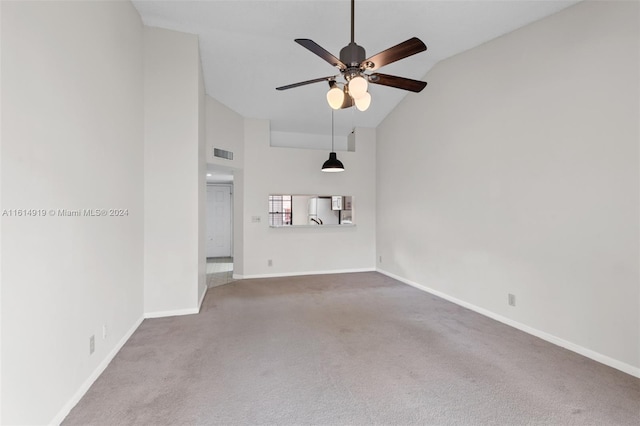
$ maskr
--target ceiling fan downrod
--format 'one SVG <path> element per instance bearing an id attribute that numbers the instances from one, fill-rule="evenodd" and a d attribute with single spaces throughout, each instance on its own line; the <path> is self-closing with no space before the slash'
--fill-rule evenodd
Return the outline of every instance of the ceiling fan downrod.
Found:
<path id="1" fill-rule="evenodd" d="M 354 43 L 355 37 L 355 29 L 354 31 L 355 23 L 355 18 L 354 20 L 355 12 L 355 0 L 351 0 L 351 43 Z"/>

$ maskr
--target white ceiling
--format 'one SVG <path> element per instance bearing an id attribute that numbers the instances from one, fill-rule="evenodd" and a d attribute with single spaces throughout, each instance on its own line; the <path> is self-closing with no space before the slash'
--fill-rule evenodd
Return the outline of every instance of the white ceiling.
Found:
<path id="1" fill-rule="evenodd" d="M 331 111 L 326 101 L 327 83 L 318 83 L 284 91 L 276 91 L 275 87 L 336 74 L 336 69 L 295 42 L 294 38 L 310 38 L 336 56 L 350 41 L 350 0 L 280 1 L 262 0 L 202 1 L 133 0 L 134 5 L 139 12 L 145 25 L 198 34 L 207 93 L 244 117 L 270 119 L 272 130 L 317 134 L 331 134 Z M 418 0 L 406 1 L 356 0 L 355 41 L 366 49 L 367 57 L 415 36 L 421 39 L 428 47 L 427 51 L 381 68 L 379 72 L 420 80 L 438 62 L 570 6 L 578 1 L 539 0 L 463 1 L 454 0 L 432 1 Z M 352 108 L 335 112 L 336 134 L 347 135 L 354 126 L 376 127 L 405 96 L 429 96 L 429 85 L 419 95 L 379 85 L 370 85 L 372 104 L 368 111 L 360 112 Z"/>

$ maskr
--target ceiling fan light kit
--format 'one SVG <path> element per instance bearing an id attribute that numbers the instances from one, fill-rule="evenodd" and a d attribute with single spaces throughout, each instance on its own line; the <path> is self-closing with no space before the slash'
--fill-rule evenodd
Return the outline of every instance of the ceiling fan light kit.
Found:
<path id="1" fill-rule="evenodd" d="M 330 88 L 327 94 L 327 100 L 332 109 L 340 109 L 345 101 L 345 94 L 343 90 L 339 87 L 335 81 L 329 81 Z"/>
<path id="2" fill-rule="evenodd" d="M 349 80 L 348 87 L 349 85 L 349 91 L 352 97 L 356 100 L 363 98 L 367 94 L 368 84 L 367 80 L 363 77 L 361 75 L 357 75 Z"/>
<path id="3" fill-rule="evenodd" d="M 356 108 L 360 111 L 365 111 L 369 108 L 371 101 L 371 95 L 367 92 L 361 97 L 357 99 L 355 99 L 355 104 Z"/>
<path id="4" fill-rule="evenodd" d="M 344 95 L 343 103 L 340 109 L 345 109 L 351 107 L 355 105 L 355 102 L 353 98 L 350 94 L 348 88 L 349 87 L 345 85 L 343 91 L 344 91 Z"/>
<path id="5" fill-rule="evenodd" d="M 369 83 L 382 85 L 418 93 L 423 90 L 427 83 L 422 81 L 378 73 L 367 74 L 366 71 L 374 71 L 381 67 L 421 52 L 426 51 L 427 47 L 420 39 L 414 37 L 368 58 L 367 59 L 365 49 L 354 42 L 355 0 L 351 0 L 351 42 L 341 50 L 339 59 L 310 39 L 294 39 L 297 43 L 306 48 L 333 66 L 339 69 L 340 74 L 296 83 L 275 88 L 279 90 L 285 90 L 322 81 L 328 81 L 330 88 L 327 94 L 327 101 L 332 109 L 342 109 L 354 106 L 361 111 L 365 111 L 369 108 L 372 98 L 368 91 Z M 346 83 L 338 83 L 336 78 L 341 75 Z M 341 90 L 339 84 L 343 85 Z"/>

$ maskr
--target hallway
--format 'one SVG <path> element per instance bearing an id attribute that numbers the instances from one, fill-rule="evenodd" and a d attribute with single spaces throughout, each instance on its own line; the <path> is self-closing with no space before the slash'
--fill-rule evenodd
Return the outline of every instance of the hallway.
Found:
<path id="1" fill-rule="evenodd" d="M 215 257 L 213 258 L 207 258 L 206 275 L 207 273 L 207 287 L 211 288 L 230 283 L 233 281 L 233 257 Z"/>

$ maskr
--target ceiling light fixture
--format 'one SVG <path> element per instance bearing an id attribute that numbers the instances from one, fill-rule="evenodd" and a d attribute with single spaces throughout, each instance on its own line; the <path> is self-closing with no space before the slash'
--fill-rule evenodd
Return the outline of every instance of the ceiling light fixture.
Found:
<path id="1" fill-rule="evenodd" d="M 331 112 L 332 122 L 332 149 L 328 160 L 323 163 L 322 170 L 324 172 L 340 172 L 344 171 L 344 166 L 342 162 L 337 159 L 337 155 L 334 150 L 334 111 L 332 108 Z"/>
<path id="2" fill-rule="evenodd" d="M 368 84 L 367 80 L 359 74 L 352 78 L 351 78 L 348 84 L 351 95 L 355 100 L 357 100 L 363 97 L 367 94 Z"/>
<path id="3" fill-rule="evenodd" d="M 355 104 L 356 108 L 360 111 L 365 111 L 369 108 L 371 101 L 371 96 L 369 93 L 365 93 L 361 98 L 355 99 Z"/>
<path id="4" fill-rule="evenodd" d="M 371 95 L 367 92 L 368 86 L 368 80 L 360 74 L 356 73 L 349 80 L 347 84 L 343 84 L 345 89 L 341 90 L 335 80 L 330 80 L 329 83 L 330 88 L 327 94 L 327 100 L 331 108 L 335 110 L 348 108 L 354 105 L 360 111 L 365 111 L 369 108 L 371 101 Z"/>
<path id="5" fill-rule="evenodd" d="M 295 41 L 333 66 L 339 69 L 340 73 L 332 76 L 314 79 L 279 87 L 275 90 L 285 90 L 328 80 L 330 88 L 326 98 L 332 110 L 349 108 L 355 105 L 359 111 L 365 111 L 369 108 L 372 99 L 368 91 L 368 83 L 392 87 L 417 93 L 424 89 L 426 82 L 385 74 L 368 72 L 424 51 L 428 48 L 417 36 L 367 58 L 365 49 L 355 43 L 355 0 L 351 0 L 351 42 L 341 50 L 338 58 L 310 39 L 295 39 Z M 336 78 L 343 76 L 345 83 L 336 83 Z M 343 84 L 342 92 L 338 84 Z"/>
<path id="6" fill-rule="evenodd" d="M 335 81 L 329 81 L 330 89 L 327 94 L 327 100 L 332 109 L 340 109 L 344 102 L 345 98 L 345 94 Z"/>

